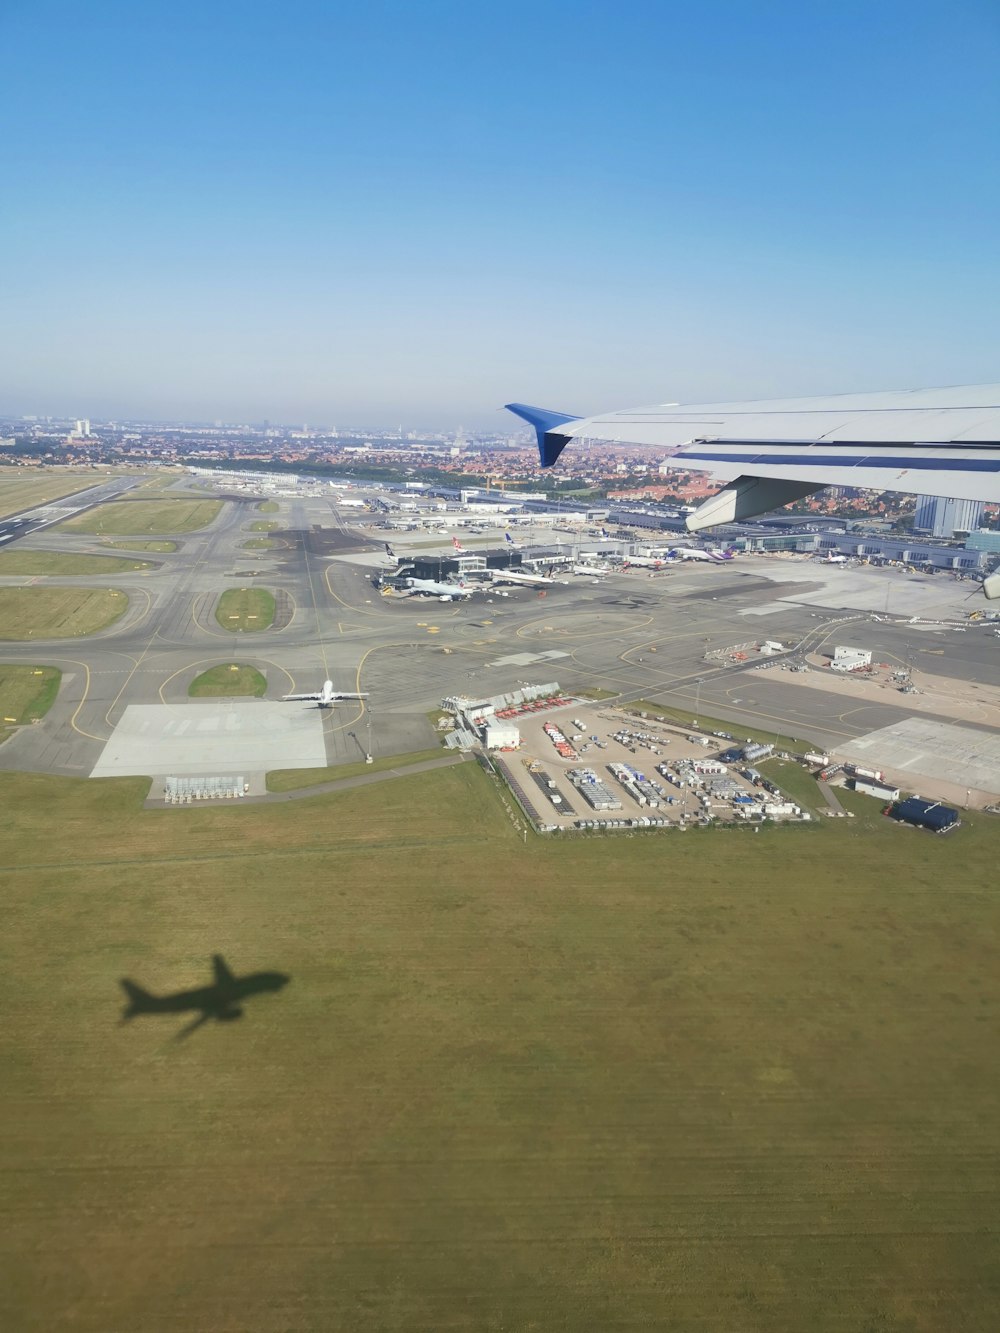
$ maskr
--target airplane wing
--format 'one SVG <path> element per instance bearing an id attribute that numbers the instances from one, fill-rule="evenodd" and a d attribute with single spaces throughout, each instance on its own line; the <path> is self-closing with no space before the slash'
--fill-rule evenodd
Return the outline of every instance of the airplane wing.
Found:
<path id="1" fill-rule="evenodd" d="M 282 701 L 318 701 L 326 697 L 322 694 L 318 692 L 293 694 L 282 696 Z M 345 696 L 333 696 L 336 697 L 347 697 Z"/>
<path id="2" fill-rule="evenodd" d="M 832 484 L 1000 503 L 1000 384 L 813 398 L 689 405 L 665 404 L 580 418 L 517 404 L 506 406 L 536 428 L 542 467 L 552 466 L 568 443 L 577 438 L 652 446 L 665 453 L 678 468 L 706 471 L 726 484 L 720 492 L 702 504 L 687 520 L 690 530 L 747 519 Z"/>
<path id="3" fill-rule="evenodd" d="M 216 985 L 224 986 L 232 984 L 235 979 L 221 955 L 215 954 L 212 959 L 214 980 Z"/>

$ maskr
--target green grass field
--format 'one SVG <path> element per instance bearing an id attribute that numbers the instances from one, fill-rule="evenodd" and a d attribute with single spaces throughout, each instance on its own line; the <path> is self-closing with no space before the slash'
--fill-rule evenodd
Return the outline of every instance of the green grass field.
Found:
<path id="1" fill-rule="evenodd" d="M 81 576 L 136 572 L 153 568 L 151 563 L 119 557 L 57 552 L 24 550 L 17 547 L 0 551 L 0 575 L 77 575 Z"/>
<path id="2" fill-rule="evenodd" d="M 45 715 L 57 697 L 62 672 L 57 668 L 0 663 L 0 742 L 10 734 L 12 726 L 34 722 Z"/>
<path id="3" fill-rule="evenodd" d="M 215 613 L 217 621 L 223 628 L 233 631 L 248 631 L 265 630 L 272 624 L 275 613 L 275 598 L 273 593 L 264 588 L 245 588 L 241 589 L 227 589 L 221 596 Z"/>
<path id="4" fill-rule="evenodd" d="M 374 759 L 370 765 L 363 761 L 326 767 L 291 770 L 273 770 L 266 775 L 267 790 L 274 792 L 283 792 L 303 789 L 335 780 L 402 768 L 413 764 L 441 758 L 446 752 L 440 747 L 395 756 Z"/>
<path id="5" fill-rule="evenodd" d="M 276 544 L 265 537 L 257 537 L 248 539 L 240 544 L 241 549 L 261 550 L 270 549 Z"/>
<path id="6" fill-rule="evenodd" d="M 184 533 L 204 528 L 216 518 L 222 507 L 222 501 L 199 499 L 157 499 L 113 502 L 99 506 L 63 524 L 63 529 L 98 534 L 124 535 L 165 534 Z"/>
<path id="7" fill-rule="evenodd" d="M 267 687 L 266 678 L 257 669 L 245 664 L 227 664 L 213 667 L 202 673 L 194 679 L 188 689 L 189 697 L 227 697 L 242 696 L 263 697 Z"/>
<path id="8" fill-rule="evenodd" d="M 120 470 L 106 468 L 99 471 L 77 468 L 23 468 L 0 466 L 0 518 L 37 505 L 90 488 L 121 474 Z"/>
<path id="9" fill-rule="evenodd" d="M 177 543 L 170 541 L 145 541 L 137 540 L 135 541 L 118 541 L 105 543 L 111 547 L 117 549 L 165 553 L 175 552 L 178 548 Z"/>
<path id="10" fill-rule="evenodd" d="M 0 639 L 19 640 L 68 637 L 93 633 L 114 623 L 128 608 L 128 597 L 118 589 L 92 589 L 50 586 L 0 588 Z"/>
<path id="11" fill-rule="evenodd" d="M 276 501 L 266 500 L 258 503 L 256 507 L 259 512 L 264 513 L 276 513 L 280 511 L 280 506 Z"/>
<path id="12" fill-rule="evenodd" d="M 4 1106 L 0 1321 L 10 1330 L 601 1330 L 993 1332 L 999 1291 L 996 1026 L 1000 1015 L 995 824 L 980 816 L 946 839 L 878 821 L 829 821 L 815 827 L 564 841 L 519 838 L 475 764 L 271 806 L 141 810 L 146 782 L 69 780 L 2 772 L 4 927 L 0 940 Z M 279 968 L 292 978 L 285 991 L 248 998 L 239 1022 L 209 1023 L 178 1041 L 187 1013 L 121 1020 L 123 975 L 161 995 L 207 983 L 213 951 L 238 971 Z"/>
<path id="13" fill-rule="evenodd" d="M 275 531 L 280 525 L 275 521 L 260 520 L 250 523 L 248 531 L 261 533 Z"/>
<path id="14" fill-rule="evenodd" d="M 777 785 L 794 801 L 804 808 L 814 812 L 827 809 L 827 805 L 812 774 L 793 761 L 769 760 L 754 765 L 762 774 Z"/>

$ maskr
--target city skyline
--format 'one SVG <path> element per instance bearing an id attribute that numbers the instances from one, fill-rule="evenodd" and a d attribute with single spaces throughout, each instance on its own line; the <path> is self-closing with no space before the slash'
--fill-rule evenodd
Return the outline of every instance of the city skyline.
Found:
<path id="1" fill-rule="evenodd" d="M 0 229 L 7 261 L 0 412 L 91 418 L 233 421 L 404 422 L 416 429 L 505 429 L 501 405 L 512 397 L 582 414 L 637 402 L 702 401 L 993 381 L 1000 358 L 994 315 L 1000 280 L 994 230 L 1000 183 L 988 170 L 1000 120 L 1000 23 L 993 8 L 976 0 L 806 11 L 788 1 L 761 10 L 719 0 L 696 13 L 676 4 L 506 6 L 502 13 L 454 5 L 300 6 L 292 17 L 260 4 L 118 6 L 101 0 L 84 11 L 60 2 L 5 15 L 7 106 L 0 165 L 7 203 Z"/>

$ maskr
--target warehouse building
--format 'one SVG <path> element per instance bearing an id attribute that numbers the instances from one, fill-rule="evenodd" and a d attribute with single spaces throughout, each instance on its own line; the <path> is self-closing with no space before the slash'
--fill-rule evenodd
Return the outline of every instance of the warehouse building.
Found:
<path id="1" fill-rule="evenodd" d="M 848 646 L 837 646 L 834 650 L 834 655 L 830 665 L 834 671 L 851 672 L 871 666 L 873 655 L 871 651 Z"/>
<path id="2" fill-rule="evenodd" d="M 959 826 L 961 822 L 957 810 L 937 802 L 930 802 L 914 797 L 894 804 L 887 813 L 895 820 L 938 833 L 946 832 Z"/>
<path id="3" fill-rule="evenodd" d="M 500 750 L 516 749 L 520 744 L 520 732 L 517 726 L 512 723 L 497 718 L 489 718 L 482 728 L 483 743 L 488 750 Z"/>

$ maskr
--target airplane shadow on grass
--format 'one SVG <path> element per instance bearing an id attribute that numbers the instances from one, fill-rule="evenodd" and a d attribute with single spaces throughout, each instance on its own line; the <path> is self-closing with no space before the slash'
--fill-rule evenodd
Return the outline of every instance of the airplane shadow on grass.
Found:
<path id="1" fill-rule="evenodd" d="M 176 1034 L 176 1039 L 183 1039 L 209 1020 L 224 1022 L 238 1019 L 244 1014 L 240 1002 L 256 994 L 280 991 L 292 978 L 280 972 L 257 972 L 238 977 L 231 972 L 221 955 L 215 954 L 212 959 L 214 980 L 212 985 L 156 997 L 127 978 L 119 981 L 129 1000 L 122 1016 L 122 1023 L 138 1016 L 172 1013 L 195 1012 L 196 1016 Z"/>

